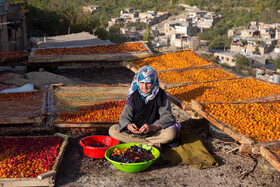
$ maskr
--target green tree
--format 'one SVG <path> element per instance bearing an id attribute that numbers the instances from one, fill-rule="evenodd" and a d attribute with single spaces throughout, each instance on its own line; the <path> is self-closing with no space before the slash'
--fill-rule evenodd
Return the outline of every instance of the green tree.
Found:
<path id="1" fill-rule="evenodd" d="M 276 71 L 278 69 L 280 69 L 280 57 L 278 54 L 277 58 L 273 59 L 270 57 L 269 59 L 269 63 L 273 64 L 273 70 Z"/>
<path id="2" fill-rule="evenodd" d="M 143 40 L 146 41 L 148 46 L 151 47 L 151 42 L 152 44 L 151 40 L 151 36 L 149 24 L 146 24 L 146 30 L 143 37 Z"/>
<path id="3" fill-rule="evenodd" d="M 218 63 L 217 59 L 214 55 L 204 54 L 200 54 L 202 57 L 212 62 Z"/>
<path id="4" fill-rule="evenodd" d="M 241 66 L 249 66 L 250 61 L 248 60 L 246 56 L 238 53 L 239 54 L 234 55 L 234 60 L 236 63 L 236 65 Z"/>
<path id="5" fill-rule="evenodd" d="M 100 39 L 104 40 L 108 40 L 109 38 L 109 32 L 105 29 L 107 28 L 102 27 L 99 27 L 95 30 L 94 34 Z"/>
<path id="6" fill-rule="evenodd" d="M 127 41 L 127 38 L 123 35 L 122 35 L 120 31 L 120 27 L 116 25 L 117 26 L 110 27 L 109 32 L 109 40 L 113 42 L 114 43 L 123 43 Z"/>
<path id="7" fill-rule="evenodd" d="M 241 39 L 240 38 L 241 43 L 245 46 L 248 44 L 247 40 Z"/>
<path id="8" fill-rule="evenodd" d="M 260 55 L 261 55 L 260 50 L 258 46 L 256 46 L 254 52 L 253 50 L 253 54 Z"/>

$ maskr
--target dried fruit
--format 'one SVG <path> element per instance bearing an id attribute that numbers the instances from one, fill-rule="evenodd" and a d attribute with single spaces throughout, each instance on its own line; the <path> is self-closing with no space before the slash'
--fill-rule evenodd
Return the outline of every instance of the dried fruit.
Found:
<path id="1" fill-rule="evenodd" d="M 27 52 L 19 51 L 11 51 L 9 52 L 0 52 L 0 59 L 4 60 L 6 59 L 10 59 L 22 57 L 27 56 L 28 54 Z"/>
<path id="2" fill-rule="evenodd" d="M 221 104 L 202 104 L 204 110 L 215 118 L 231 127 L 242 134 L 246 134 L 247 135 L 254 140 L 262 142 L 265 141 L 271 141 L 275 139 L 280 139 L 280 102 L 274 102 L 272 103 L 252 103 L 230 104 L 225 103 Z"/>
<path id="3" fill-rule="evenodd" d="M 0 93 L 0 101 L 15 101 L 29 99 L 33 97 L 34 93 L 35 92 L 17 92 L 13 93 Z"/>
<path id="4" fill-rule="evenodd" d="M 159 71 L 160 70 L 165 70 L 176 69 L 194 67 L 201 66 L 212 65 L 215 63 L 206 60 L 195 53 L 191 51 L 185 51 L 187 50 L 180 52 L 170 53 L 158 56 L 145 58 L 143 59 L 138 60 L 131 62 L 138 68 L 139 68 L 146 65 L 152 66 L 155 70 Z"/>
<path id="5" fill-rule="evenodd" d="M 0 178 L 23 178 L 36 177 L 41 174 L 51 170 L 52 167 L 58 154 L 58 152 L 62 142 L 62 139 L 57 137 L 39 137 L 37 138 L 0 138 Z"/>
<path id="6" fill-rule="evenodd" d="M 139 53 L 148 52 L 148 51 L 144 44 L 140 42 L 134 42 L 134 43 L 114 44 L 98 46 L 81 47 L 63 48 L 54 48 L 40 49 L 36 49 L 35 54 L 35 55 L 42 56 L 56 56 L 63 55 L 61 56 L 70 55 L 88 55 L 107 54 L 111 54 L 132 53 Z"/>
<path id="7" fill-rule="evenodd" d="M 79 108 L 76 112 L 69 113 L 65 113 L 57 114 L 57 121 L 74 122 L 116 122 L 118 121 L 124 107 L 126 101 L 124 100 L 122 101 L 112 101 L 100 104 L 98 104 L 86 107 Z"/>
<path id="8" fill-rule="evenodd" d="M 230 79 L 236 78 L 238 77 L 232 74 L 228 73 L 227 73 L 219 68 L 212 68 L 210 69 L 196 69 L 188 70 L 174 71 L 170 71 L 158 72 L 158 76 L 161 81 L 167 83 L 181 83 L 186 82 L 195 83 L 211 81 L 215 80 Z"/>
<path id="9" fill-rule="evenodd" d="M 192 84 L 186 86 L 178 87 L 167 90 L 170 94 L 181 100 L 185 103 L 190 103 L 192 99 L 202 103 L 211 102 L 229 102 L 246 100 L 275 94 L 280 93 L 280 87 L 265 83 L 253 78 L 245 78 L 241 79 L 237 79 L 216 81 L 204 83 Z"/>
<path id="10" fill-rule="evenodd" d="M 111 159 L 118 162 L 127 163 L 135 163 L 146 162 L 155 158 L 151 151 L 143 148 L 140 146 L 134 145 L 128 148 L 118 149 L 120 148 L 115 148 L 110 155 L 110 159 Z M 152 147 L 151 148 L 152 150 Z"/>

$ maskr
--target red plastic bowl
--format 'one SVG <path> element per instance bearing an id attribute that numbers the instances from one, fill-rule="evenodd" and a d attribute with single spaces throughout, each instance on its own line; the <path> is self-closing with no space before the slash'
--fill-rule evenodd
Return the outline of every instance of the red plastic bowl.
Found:
<path id="1" fill-rule="evenodd" d="M 96 135 L 94 136 L 88 136 L 84 138 L 81 139 L 79 143 L 83 148 L 84 154 L 89 157 L 96 158 L 105 158 L 105 154 L 106 150 L 113 146 L 120 144 L 120 142 L 116 139 L 109 136 Z M 108 147 L 94 147 L 90 145 L 95 145 L 93 144 L 98 144 L 103 145 Z"/>

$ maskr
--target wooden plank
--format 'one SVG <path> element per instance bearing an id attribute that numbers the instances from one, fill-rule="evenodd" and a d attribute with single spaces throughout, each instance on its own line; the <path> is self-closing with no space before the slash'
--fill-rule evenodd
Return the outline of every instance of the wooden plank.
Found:
<path id="1" fill-rule="evenodd" d="M 28 60 L 28 65 L 43 65 L 70 66 L 82 66 L 99 67 L 114 66 L 119 65 L 120 61 L 135 60 L 148 57 L 152 54 L 148 53 L 144 53 L 146 54 L 141 54 L 113 55 L 102 55 L 98 56 L 94 55 L 78 55 L 58 56 L 38 56 L 30 57 Z"/>
<path id="2" fill-rule="evenodd" d="M 262 102 L 275 101 L 280 100 L 280 93 L 276 93 L 278 94 L 268 95 L 270 96 L 265 96 L 257 98 L 250 99 L 248 100 L 243 101 L 245 102 Z"/>
<path id="3" fill-rule="evenodd" d="M 57 156 L 54 164 L 52 168 L 53 171 L 57 172 L 60 165 L 62 161 L 64 153 L 65 153 L 66 148 L 68 145 L 68 140 L 69 136 L 65 134 L 60 133 L 56 133 L 55 136 L 59 137 L 64 139 L 64 140 L 61 145 L 61 147 L 59 151 L 58 156 Z M 56 176 L 55 174 L 54 177 Z"/>
<path id="4" fill-rule="evenodd" d="M 16 179 L 0 179 L 0 186 L 3 187 L 20 187 L 35 186 L 33 187 L 46 186 L 50 187 L 54 186 L 54 179 L 48 178 L 44 179 L 32 178 L 27 178 L 25 179 L 20 178 Z"/>
<path id="5" fill-rule="evenodd" d="M 78 124 L 74 122 L 73 123 L 57 122 L 54 123 L 50 122 L 51 125 L 52 123 L 55 127 L 60 128 L 108 128 L 113 125 L 116 124 L 118 124 L 118 122 L 110 123 L 105 123 L 97 122 L 96 124 L 90 123 L 84 123 Z"/>
<path id="6" fill-rule="evenodd" d="M 239 153 L 242 154 L 260 154 L 260 146 L 258 145 L 245 144 L 241 144 L 239 147 Z"/>
<path id="7" fill-rule="evenodd" d="M 124 67 L 125 67 L 135 73 L 139 70 L 138 69 L 136 66 L 135 67 L 133 63 L 127 61 L 123 61 L 119 64 Z"/>
<path id="8" fill-rule="evenodd" d="M 191 119 L 201 119 L 204 117 L 197 112 L 198 111 L 193 110 L 183 110 L 190 115 Z"/>
<path id="9" fill-rule="evenodd" d="M 52 133 L 56 130 L 54 128 L 50 126 L 46 127 L 42 126 L 38 126 L 28 125 L 30 126 L 7 127 L 1 127 L 0 130 L 0 136 L 7 135 L 22 134 L 20 135 L 33 133 L 48 132 Z"/>
<path id="10" fill-rule="evenodd" d="M 39 179 L 41 180 L 44 179 L 51 177 L 56 175 L 56 171 L 48 171 L 50 172 L 46 172 L 44 173 L 39 175 L 38 178 Z"/>
<path id="11" fill-rule="evenodd" d="M 178 99 L 174 96 L 167 92 L 167 96 L 169 97 L 170 101 L 174 103 L 176 105 L 184 110 L 191 110 L 192 108 L 191 104 L 186 104 L 182 102 L 182 101 Z"/>
<path id="12" fill-rule="evenodd" d="M 31 124 L 35 123 L 38 124 L 42 124 L 44 121 L 44 116 L 40 116 L 42 117 L 28 118 L 24 117 L 10 118 L 0 118 L 0 124 L 28 124 L 26 123 Z"/>
<path id="13" fill-rule="evenodd" d="M 267 147 L 261 146 L 260 149 L 260 154 L 273 166 L 276 170 L 280 172 L 280 159 L 279 157 L 275 155 L 266 148 Z"/>

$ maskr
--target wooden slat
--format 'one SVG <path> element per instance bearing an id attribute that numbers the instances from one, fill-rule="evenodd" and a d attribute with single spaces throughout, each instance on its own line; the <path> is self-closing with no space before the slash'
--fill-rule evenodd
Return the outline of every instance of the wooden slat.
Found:
<path id="1" fill-rule="evenodd" d="M 135 73 L 139 70 L 138 69 L 136 66 L 135 67 L 133 63 L 127 61 L 123 61 L 119 64 L 124 67 L 125 67 Z"/>
<path id="2" fill-rule="evenodd" d="M 52 127 L 48 127 L 38 126 L 28 125 L 30 126 L 7 127 L 1 127 L 0 130 L 0 135 L 5 135 L 22 134 L 20 135 L 33 133 L 46 132 L 54 132 L 55 129 Z"/>
<path id="3" fill-rule="evenodd" d="M 60 123 L 58 124 L 54 124 L 55 127 L 60 128 L 88 128 L 103 129 L 109 129 L 112 125 L 117 124 L 119 123 L 107 124 L 70 124 Z"/>
<path id="4" fill-rule="evenodd" d="M 260 152 L 263 157 L 278 171 L 280 172 L 280 159 L 279 157 L 275 155 L 266 148 L 267 147 L 261 146 L 260 148 Z"/>
<path id="5" fill-rule="evenodd" d="M 186 104 L 169 93 L 167 91 L 167 94 L 171 102 L 172 102 L 176 105 L 184 110 L 191 110 L 192 108 L 191 104 Z"/>
<path id="6" fill-rule="evenodd" d="M 44 116 L 40 117 L 30 118 L 23 117 L 11 118 L 0 118 L 0 124 L 33 124 L 33 123 L 42 124 L 44 121 Z M 1 125 L 0 126 L 1 128 Z"/>

